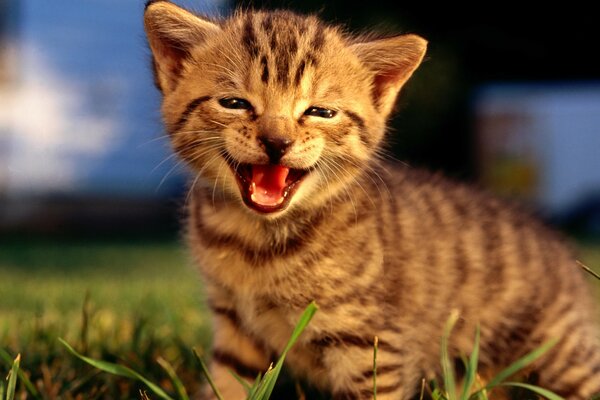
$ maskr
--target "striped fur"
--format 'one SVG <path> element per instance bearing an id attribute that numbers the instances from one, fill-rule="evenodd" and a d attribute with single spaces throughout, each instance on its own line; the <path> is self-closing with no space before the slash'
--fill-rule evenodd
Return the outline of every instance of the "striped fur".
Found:
<path id="1" fill-rule="evenodd" d="M 189 244 L 204 277 L 215 324 L 213 374 L 227 400 L 244 399 L 244 392 L 227 371 L 230 367 L 246 380 L 265 370 L 282 349 L 304 307 L 315 299 L 320 310 L 288 357 L 293 371 L 339 399 L 371 399 L 373 339 L 379 336 L 378 399 L 409 399 L 417 392 L 421 379 L 438 375 L 441 330 L 452 309 L 459 309 L 462 319 L 452 338 L 452 354 L 457 357 L 470 351 L 475 327 L 481 326 L 481 375 L 490 375 L 550 338 L 560 338 L 557 346 L 533 366 L 540 384 L 570 399 L 583 399 L 600 390 L 600 351 L 591 317 L 591 301 L 572 255 L 559 236 L 524 213 L 478 191 L 408 167 L 387 165 L 379 157 L 387 119 L 400 89 L 420 63 L 425 51 L 425 40 L 413 35 L 382 38 L 352 36 L 311 16 L 302 16 L 285 11 L 236 13 L 227 20 L 213 21 L 190 13 L 166 1 L 153 1 L 146 7 L 145 22 L 158 86 L 164 95 L 162 113 L 175 150 L 196 174 L 190 189 L 188 228 Z M 268 164 L 270 159 L 259 138 L 267 132 L 290 142 L 279 162 L 286 167 L 309 171 L 285 209 L 263 215 L 245 206 L 233 171 L 241 164 Z M 219 102 L 230 97 L 247 100 L 242 109 L 227 108 Z M 311 106 L 334 110 L 329 119 L 307 114 Z"/>

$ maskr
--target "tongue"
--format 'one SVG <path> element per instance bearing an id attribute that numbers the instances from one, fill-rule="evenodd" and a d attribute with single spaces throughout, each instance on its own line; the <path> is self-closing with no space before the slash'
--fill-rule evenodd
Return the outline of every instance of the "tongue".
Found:
<path id="1" fill-rule="evenodd" d="M 284 190 L 286 186 L 286 180 L 289 173 L 289 168 L 279 165 L 252 165 L 251 196 L 252 201 L 263 206 L 276 206 L 282 203 L 284 199 Z"/>

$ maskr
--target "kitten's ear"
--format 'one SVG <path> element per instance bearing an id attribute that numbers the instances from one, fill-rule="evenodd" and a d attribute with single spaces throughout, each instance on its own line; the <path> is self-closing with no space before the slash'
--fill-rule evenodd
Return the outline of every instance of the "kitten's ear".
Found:
<path id="1" fill-rule="evenodd" d="M 195 46 L 203 43 L 208 38 L 221 32 L 221 28 L 213 22 L 203 19 L 165 0 L 152 0 L 147 2 L 144 15 L 144 25 L 148 40 L 153 56 L 153 65 L 156 85 L 164 93 L 173 90 L 180 75 L 183 61 L 190 55 L 191 49 Z"/>
<path id="2" fill-rule="evenodd" d="M 380 112 L 387 116 L 393 108 L 396 98 L 401 88 L 420 64 L 425 54 L 428 41 L 416 35 L 409 34 L 364 42 L 356 43 L 351 46 L 352 49 L 367 67 L 373 71 L 373 97 L 376 105 Z"/>

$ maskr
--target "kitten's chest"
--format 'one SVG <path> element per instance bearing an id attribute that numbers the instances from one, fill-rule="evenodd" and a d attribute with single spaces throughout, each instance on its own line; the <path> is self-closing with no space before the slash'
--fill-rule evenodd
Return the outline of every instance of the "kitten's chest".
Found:
<path id="1" fill-rule="evenodd" d="M 247 300 L 251 298 L 258 309 L 263 309 L 270 304 L 284 305 L 302 309 L 312 300 L 323 301 L 346 289 L 352 289 L 352 283 L 358 278 L 370 278 L 372 270 L 366 267 L 378 267 L 382 262 L 383 246 L 378 239 L 373 215 L 367 214 L 360 219 L 352 212 L 339 212 L 335 214 L 328 210 L 272 224 L 259 223 L 233 211 L 221 213 L 217 210 L 200 206 L 192 210 L 189 229 L 192 250 L 198 259 L 202 272 L 208 280 L 217 283 Z M 370 273 L 361 277 L 367 268 Z"/>

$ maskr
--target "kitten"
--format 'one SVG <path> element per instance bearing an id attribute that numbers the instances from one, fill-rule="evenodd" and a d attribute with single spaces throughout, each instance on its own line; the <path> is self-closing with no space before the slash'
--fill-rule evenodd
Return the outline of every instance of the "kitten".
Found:
<path id="1" fill-rule="evenodd" d="M 452 309 L 459 309 L 462 321 L 452 336 L 452 354 L 457 357 L 472 350 L 474 327 L 481 326 L 481 372 L 490 375 L 551 338 L 559 338 L 558 344 L 534 365 L 540 384 L 570 399 L 583 399 L 600 390 L 600 352 L 585 284 L 572 255 L 556 234 L 517 210 L 472 189 L 408 167 L 386 165 L 379 156 L 388 118 L 401 88 L 419 65 L 426 51 L 426 40 L 412 34 L 383 38 L 351 35 L 316 18 L 283 11 L 247 11 L 219 21 L 197 16 L 167 1 L 150 1 L 145 8 L 145 26 L 153 58 L 156 83 L 163 95 L 162 113 L 174 149 L 196 174 L 190 192 L 188 228 L 189 244 L 204 277 L 215 328 L 212 373 L 226 400 L 245 399 L 243 387 L 230 375 L 229 368 L 250 381 L 266 368 L 282 349 L 303 309 L 314 299 L 321 308 L 288 357 L 290 369 L 337 399 L 371 399 L 373 338 L 378 335 L 378 399 L 407 399 L 417 394 L 421 379 L 439 375 L 440 335 Z"/>

